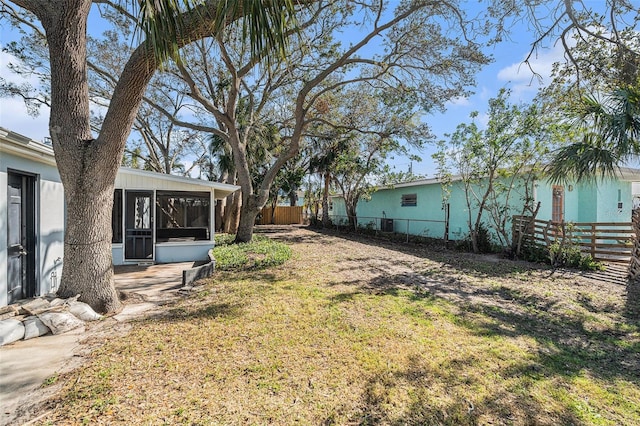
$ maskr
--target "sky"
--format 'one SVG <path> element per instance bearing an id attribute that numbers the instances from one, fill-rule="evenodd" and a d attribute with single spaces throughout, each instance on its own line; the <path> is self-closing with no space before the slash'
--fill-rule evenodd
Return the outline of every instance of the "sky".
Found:
<path id="1" fill-rule="evenodd" d="M 535 95 L 540 85 L 549 84 L 551 67 L 554 62 L 563 60 L 563 51 L 558 47 L 540 50 L 531 60 L 533 68 L 543 78 L 541 83 L 535 78 L 528 66 L 522 63 L 529 53 L 534 36 L 525 28 L 514 27 L 510 39 L 486 50 L 495 60 L 489 65 L 485 66 L 476 78 L 477 85 L 470 89 L 475 93 L 468 98 L 459 98 L 447 103 L 447 111 L 442 114 L 438 113 L 426 116 L 425 120 L 439 140 L 444 138 L 445 134 L 453 132 L 458 124 L 468 120 L 471 112 L 476 110 L 480 113 L 478 121 L 481 125 L 485 118 L 489 99 L 496 96 L 501 87 L 506 87 L 512 90 L 512 103 L 529 102 Z M 39 116 L 35 117 L 29 116 L 21 98 L 1 98 L 0 103 L 0 127 L 16 132 L 38 141 L 43 141 L 48 135 L 48 110 L 43 107 Z M 424 160 L 420 162 L 411 162 L 406 158 L 395 157 L 390 163 L 397 171 L 407 171 L 411 165 L 413 173 L 433 177 L 437 171 L 431 155 L 436 149 L 428 147 L 421 152 L 414 152 Z M 16 59 L 0 51 L 0 76 L 10 81 L 21 82 L 20 78 L 8 71 L 7 64 Z M 7 26 L 0 26 L 0 42 L 2 46 L 17 36 Z"/>

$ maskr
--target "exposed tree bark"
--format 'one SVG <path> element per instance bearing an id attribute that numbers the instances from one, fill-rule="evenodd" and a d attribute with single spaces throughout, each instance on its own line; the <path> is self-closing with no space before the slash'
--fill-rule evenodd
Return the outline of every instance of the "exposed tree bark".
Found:
<path id="1" fill-rule="evenodd" d="M 76 44 L 68 43 L 70 21 L 49 29 L 45 26 L 50 47 L 52 70 L 52 103 L 50 123 L 50 130 L 58 167 L 65 190 L 67 206 L 67 220 L 65 232 L 65 261 L 59 294 L 64 297 L 80 294 L 80 299 L 99 312 L 117 312 L 121 307 L 113 282 L 111 243 L 111 217 L 114 184 L 126 142 L 145 88 L 153 73 L 156 65 L 152 55 L 148 54 L 144 47 L 138 48 L 125 68 L 117 85 L 99 137 L 92 140 L 89 123 L 88 92 L 86 81 L 86 64 L 85 35 L 75 34 Z M 75 70 L 65 67 L 66 63 L 82 63 L 82 69 Z M 71 51 L 67 58 L 59 53 L 66 47 Z M 87 108 L 79 112 L 73 105 L 81 105 L 87 103 Z M 69 77 L 74 74 L 76 80 L 69 85 Z M 79 86 L 83 87 L 82 94 L 77 90 Z"/>
<path id="2" fill-rule="evenodd" d="M 218 202 L 219 209 L 216 213 L 220 215 L 219 229 L 226 233 L 235 234 L 237 230 L 241 205 L 240 193 L 235 192 Z M 235 185 L 236 183 L 236 172 L 226 172 L 221 181 L 226 182 L 224 183 Z"/>
<path id="3" fill-rule="evenodd" d="M 80 294 L 80 299 L 100 312 L 114 312 L 121 308 L 113 283 L 111 244 L 111 211 L 113 203 L 113 187 L 128 132 L 118 134 L 113 127 L 106 126 L 104 137 L 94 140 L 91 135 L 86 59 L 86 24 L 92 1 L 73 1 L 66 7 L 52 7 L 46 16 L 40 16 L 48 40 L 51 65 L 51 112 L 49 125 L 57 164 L 65 191 L 67 214 L 64 245 L 65 260 L 59 293 L 63 298 Z M 126 118 L 119 114 L 123 122 L 122 127 L 126 127 Z"/>
<path id="4" fill-rule="evenodd" d="M 325 229 L 330 226 L 329 210 L 329 203 L 328 199 L 329 195 L 329 189 L 331 181 L 331 174 L 329 171 L 325 171 L 324 176 L 324 182 L 322 204 L 322 225 Z"/>
<path id="5" fill-rule="evenodd" d="M 241 194 L 235 192 L 227 197 L 227 205 L 225 210 L 224 231 L 226 233 L 233 234 L 237 233 L 239 223 L 241 207 Z"/>
<path id="6" fill-rule="evenodd" d="M 235 240 L 237 243 L 250 242 L 252 238 L 254 224 L 257 216 L 266 202 L 261 200 L 261 195 L 251 195 L 245 196 L 243 191 L 243 210 L 241 214 Z"/>
<path id="7" fill-rule="evenodd" d="M 295 189 L 292 189 L 289 193 L 289 198 L 290 206 L 293 207 L 297 205 L 298 197 L 297 193 Z"/>

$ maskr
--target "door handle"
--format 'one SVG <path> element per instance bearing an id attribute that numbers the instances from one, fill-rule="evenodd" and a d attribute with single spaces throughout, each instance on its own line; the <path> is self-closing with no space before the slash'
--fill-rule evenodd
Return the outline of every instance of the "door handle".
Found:
<path id="1" fill-rule="evenodd" d="M 8 254 L 12 256 L 24 256 L 28 255 L 28 251 L 26 250 L 25 249 L 23 245 L 19 244 L 13 244 L 15 245 L 10 245 L 8 248 Z"/>

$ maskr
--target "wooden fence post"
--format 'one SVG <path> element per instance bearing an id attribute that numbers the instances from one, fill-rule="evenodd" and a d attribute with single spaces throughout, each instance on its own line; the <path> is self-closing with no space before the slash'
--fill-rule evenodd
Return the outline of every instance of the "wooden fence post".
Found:
<path id="1" fill-rule="evenodd" d="M 640 277 L 640 209 L 634 209 L 632 212 L 632 225 L 634 233 L 633 240 L 633 248 L 632 252 L 629 266 L 628 275 L 631 280 L 637 281 Z"/>
<path id="2" fill-rule="evenodd" d="M 591 233 L 590 237 L 591 241 L 590 252 L 592 259 L 595 259 L 596 255 L 596 227 L 595 223 L 591 223 Z"/>

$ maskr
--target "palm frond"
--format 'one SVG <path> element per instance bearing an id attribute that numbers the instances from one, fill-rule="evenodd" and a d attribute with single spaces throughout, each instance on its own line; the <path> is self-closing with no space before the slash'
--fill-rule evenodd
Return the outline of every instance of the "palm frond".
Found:
<path id="1" fill-rule="evenodd" d="M 251 50 L 254 55 L 265 50 L 276 51 L 283 56 L 288 42 L 287 31 L 294 26 L 296 21 L 295 14 L 298 1 L 294 0 L 273 0 L 269 1 L 253 0 L 219 0 L 216 29 L 223 28 L 227 23 L 236 21 L 240 17 L 244 17 L 241 21 L 243 38 L 250 41 Z"/>
<path id="2" fill-rule="evenodd" d="M 620 158 L 615 152 L 606 147 L 603 147 L 588 142 L 576 143 L 562 147 L 555 151 L 552 161 L 546 166 L 544 172 L 552 183 L 567 183 L 571 181 L 589 181 L 598 178 L 615 177 L 619 170 Z"/>
<path id="3" fill-rule="evenodd" d="M 562 147 L 556 151 L 551 162 L 545 169 L 551 180 L 558 183 L 570 180 L 588 180 L 600 177 L 614 177 L 619 170 L 619 166 L 632 159 L 640 156 L 640 88 L 633 86 L 621 88 L 600 100 L 593 96 L 584 97 L 579 107 L 572 111 L 575 119 L 574 126 L 582 131 L 584 135 L 583 141 Z"/>
<path id="4" fill-rule="evenodd" d="M 178 58 L 179 45 L 178 43 L 184 30 L 184 13 L 194 10 L 195 3 L 191 0 L 139 0 L 138 25 L 146 39 L 145 42 L 148 48 L 153 51 L 156 57 L 163 64 L 168 58 Z"/>
<path id="5" fill-rule="evenodd" d="M 253 54 L 267 50 L 284 55 L 288 39 L 288 31 L 295 26 L 296 21 L 295 17 L 298 0 L 273 0 L 269 1 L 255 0 L 139 0 L 139 27 L 146 38 L 147 47 L 152 50 L 161 63 L 170 58 L 179 60 L 179 50 L 185 42 L 192 41 L 185 37 L 188 33 L 189 18 L 207 21 L 211 23 L 209 36 L 215 37 L 229 25 L 241 25 L 243 37 L 249 42 Z"/>

